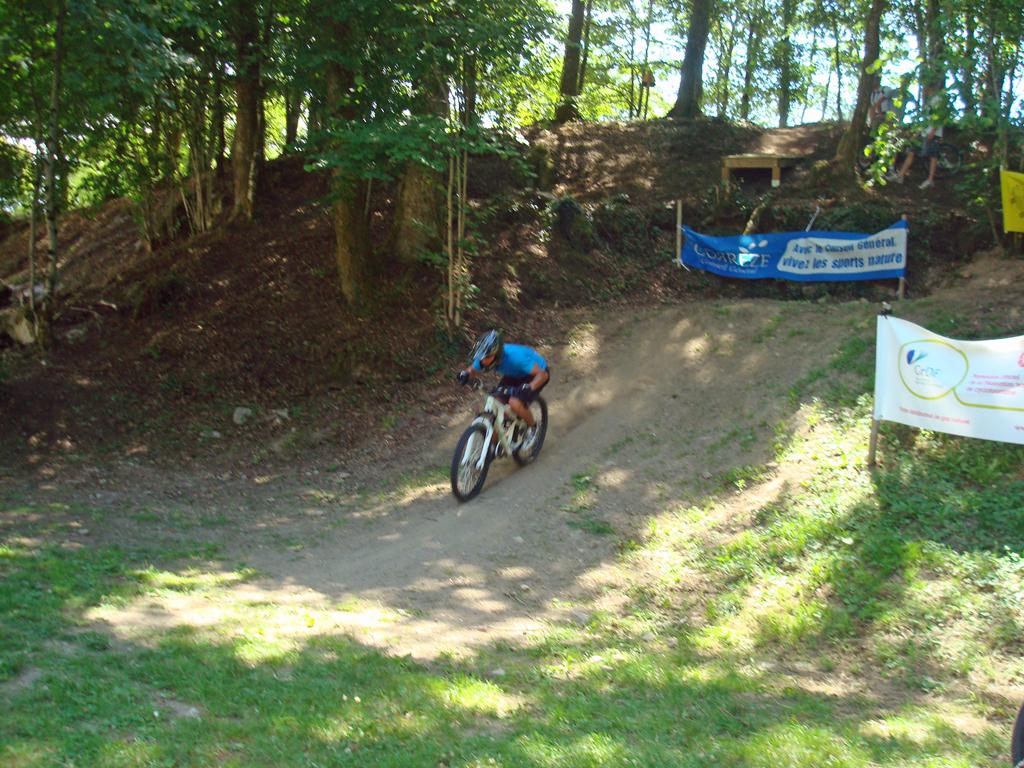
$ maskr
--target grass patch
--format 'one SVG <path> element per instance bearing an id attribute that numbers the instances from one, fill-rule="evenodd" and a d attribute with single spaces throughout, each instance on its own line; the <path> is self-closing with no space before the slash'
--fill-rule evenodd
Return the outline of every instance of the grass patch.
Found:
<path id="1" fill-rule="evenodd" d="M 884 449 L 899 460 L 872 476 L 863 466 L 868 411 L 866 405 L 848 414 L 819 413 L 811 439 L 792 449 L 802 454 L 792 460 L 813 461 L 816 469 L 810 482 L 757 510 L 754 524 L 706 553 L 692 553 L 695 560 L 723 588 L 713 604 L 711 634 L 727 628 L 753 645 L 784 645 L 789 652 L 857 639 L 878 664 L 915 686 L 936 687 L 959 679 L 1022 674 L 1024 666 L 1014 659 L 1024 648 L 1024 570 L 1019 552 L 1024 551 L 1024 481 L 1018 478 L 1024 448 L 918 432 L 910 446 L 893 439 L 898 430 L 883 430 Z"/>
<path id="2" fill-rule="evenodd" d="M 1011 647 L 1020 631 L 1013 623 L 991 633 L 994 616 L 1005 622 L 1020 581 L 1021 561 L 995 546 L 954 561 L 944 547 L 921 547 L 899 559 L 881 557 L 892 538 L 872 533 L 873 521 L 854 521 L 845 502 L 854 492 L 853 484 L 828 497 L 831 512 L 820 519 L 795 498 L 760 511 L 760 528 L 710 549 L 693 535 L 708 523 L 713 504 L 678 509 L 651 523 L 644 540 L 620 549 L 623 558 L 642 558 L 662 550 L 675 573 L 697 565 L 722 578 L 705 626 L 688 624 L 657 591 L 636 595 L 644 604 L 625 614 L 592 613 L 585 626 L 559 625 L 518 647 L 504 644 L 461 660 L 441 658 L 428 667 L 375 652 L 329 631 L 316 608 L 236 602 L 219 626 L 161 629 L 142 641 L 116 636 L 88 618 L 94 611 L 176 592 L 218 598 L 252 573 L 244 567 L 214 570 L 203 562 L 202 551 L 134 550 L 100 547 L 67 551 L 58 544 L 67 527 L 48 523 L 42 509 L 26 505 L 4 509 L 3 519 L 20 530 L 0 547 L 0 694 L 10 705 L 0 723 L 0 762 L 6 765 L 351 766 L 505 766 L 509 768 L 665 766 L 835 766 L 998 765 L 1004 750 L 1004 735 L 988 727 L 965 732 L 958 725 L 977 716 L 970 702 L 913 698 L 891 705 L 854 692 L 838 694 L 802 685 L 762 661 L 821 635 L 831 602 L 806 599 L 820 573 L 841 562 L 851 586 L 845 597 L 871 596 L 879 609 L 864 605 L 850 628 L 877 626 L 869 658 L 922 697 L 941 695 L 949 672 L 935 667 L 938 644 L 900 642 L 904 622 L 972 619 L 959 637 L 976 645 L 959 651 L 975 661 Z M 962 470 L 952 481 L 977 493 L 989 462 L 967 462 L 950 444 L 920 446 L 929 462 L 940 454 Z M 901 593 L 885 592 L 895 570 L 910 564 L 916 569 Z M 979 528 L 952 549 L 976 546 L 991 531 Z M 938 578 L 956 600 L 928 600 Z M 378 607 L 353 598 L 336 608 L 361 612 Z M 573 491 L 591 492 L 590 474 L 573 477 Z M 298 626 L 297 639 L 280 636 L 283 618 Z M 915 524 L 939 531 L 938 521 L 916 517 Z M 819 667 L 821 675 L 831 669 L 827 651 Z"/>
<path id="3" fill-rule="evenodd" d="M 723 482 L 726 486 L 730 486 L 739 491 L 745 490 L 748 486 L 763 482 L 771 477 L 771 472 L 769 468 L 764 466 L 741 466 L 728 469 L 723 475 Z"/>
<path id="4" fill-rule="evenodd" d="M 761 328 L 757 331 L 753 337 L 754 343 L 762 344 L 773 338 L 784 319 L 783 314 L 775 314 L 768 319 Z"/>
<path id="5" fill-rule="evenodd" d="M 417 766 L 534 768 L 784 766 L 996 768 L 1005 764 L 1010 723 L 1019 703 L 992 693 L 1024 687 L 1024 448 L 882 425 L 877 471 L 864 467 L 871 405 L 866 389 L 872 345 L 852 338 L 793 391 L 799 431 L 789 423 L 738 426 L 712 447 L 748 450 L 808 470 L 769 498 L 743 493 L 767 477 L 768 468 L 755 464 L 726 471 L 723 484 L 678 488 L 650 518 L 638 521 L 616 547 L 625 583 L 601 586 L 626 606 L 576 612 L 576 617 L 522 641 L 439 658 L 426 666 L 382 654 L 339 635 L 328 613 L 383 614 L 397 632 L 408 618 L 437 618 L 359 598 L 334 597 L 332 607 L 239 600 L 236 587 L 256 575 L 246 566 L 215 563 L 216 544 L 159 543 L 169 521 L 181 533 L 197 521 L 217 531 L 220 521 L 185 511 L 165 517 L 143 508 L 133 518 L 149 548 L 104 547 L 73 537 L 77 523 L 94 530 L 114 513 L 22 502 L 0 505 L 0 764 L 18 766 Z M 163 600 L 223 602 L 222 621 L 121 635 L 95 617 L 108 611 Z M 602 491 L 591 468 L 569 478 L 566 523 L 598 536 L 616 533 L 592 512 Z M 414 492 L 444 482 L 446 467 L 400 480 L 387 494 Z M 609 452 L 657 449 L 659 442 L 637 435 L 610 446 Z M 675 470 L 647 467 L 653 487 Z M 270 532 L 264 537 L 285 547 L 302 545 Z M 313 493 L 312 501 L 338 504 L 340 498 Z"/>
<path id="6" fill-rule="evenodd" d="M 614 533 L 614 527 L 608 522 L 592 516 L 585 516 L 578 520 L 569 520 L 568 525 L 590 534 L 601 535 L 608 535 Z"/>
<path id="7" fill-rule="evenodd" d="M 590 509 L 596 504 L 598 488 L 593 476 L 594 470 L 574 474 L 571 480 L 572 494 L 569 502 L 562 506 L 560 510 L 571 513 L 579 513 Z"/>

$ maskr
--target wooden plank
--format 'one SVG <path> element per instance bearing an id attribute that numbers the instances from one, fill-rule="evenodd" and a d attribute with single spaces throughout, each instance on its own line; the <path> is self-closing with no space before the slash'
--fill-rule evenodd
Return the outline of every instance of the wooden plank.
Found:
<path id="1" fill-rule="evenodd" d="M 771 184 L 773 188 L 781 186 L 781 172 L 782 168 L 794 166 L 805 158 L 770 154 L 744 154 L 740 155 L 730 155 L 722 157 L 722 183 L 727 190 L 731 183 L 731 171 L 735 169 L 770 169 L 772 173 Z"/>
<path id="2" fill-rule="evenodd" d="M 798 163 L 803 158 L 775 155 L 752 155 L 731 155 L 723 157 L 723 165 L 728 168 L 775 168 L 790 167 Z"/>

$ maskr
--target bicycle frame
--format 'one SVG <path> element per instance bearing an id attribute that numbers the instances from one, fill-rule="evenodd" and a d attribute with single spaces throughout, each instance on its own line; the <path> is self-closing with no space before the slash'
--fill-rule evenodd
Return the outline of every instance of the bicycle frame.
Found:
<path id="1" fill-rule="evenodd" d="M 506 430 L 504 422 L 506 417 L 511 411 L 510 407 L 497 398 L 493 391 L 486 396 L 483 410 L 476 417 L 471 424 L 481 424 L 485 430 L 485 447 L 489 448 L 496 433 L 500 445 L 505 449 L 508 456 L 514 452 L 511 440 L 511 430 Z M 482 469 L 487 459 L 487 450 L 483 450 L 477 464 L 477 470 Z"/>

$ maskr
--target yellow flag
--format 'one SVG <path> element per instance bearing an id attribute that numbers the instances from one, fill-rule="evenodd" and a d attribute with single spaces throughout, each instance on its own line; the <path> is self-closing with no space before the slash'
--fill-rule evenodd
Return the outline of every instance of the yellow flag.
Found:
<path id="1" fill-rule="evenodd" d="M 1020 173 L 1001 170 L 1001 181 L 1002 203 L 1004 215 L 1004 232 L 1024 232 L 1024 173 Z"/>

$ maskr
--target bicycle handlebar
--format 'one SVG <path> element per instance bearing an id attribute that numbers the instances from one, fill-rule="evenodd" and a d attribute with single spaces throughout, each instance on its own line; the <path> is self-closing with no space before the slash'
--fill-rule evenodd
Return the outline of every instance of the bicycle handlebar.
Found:
<path id="1" fill-rule="evenodd" d="M 489 390 L 489 394 L 494 395 L 506 396 L 510 395 L 511 389 L 510 387 L 498 384 Z M 478 390 L 482 390 L 484 386 L 482 381 L 474 378 L 468 381 L 463 385 Z"/>

